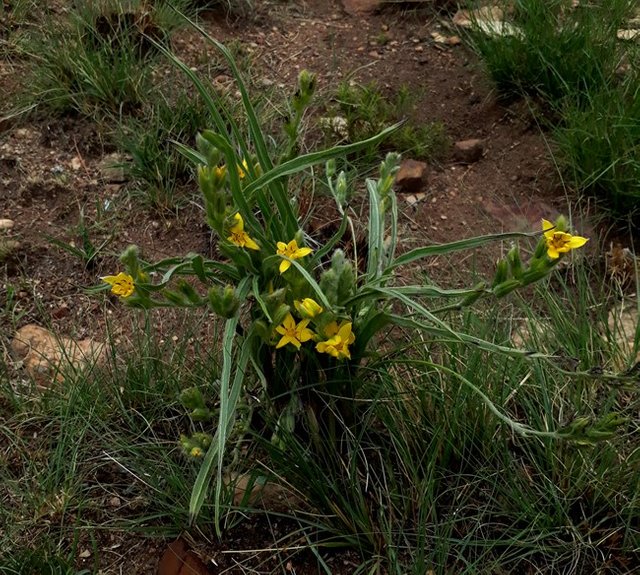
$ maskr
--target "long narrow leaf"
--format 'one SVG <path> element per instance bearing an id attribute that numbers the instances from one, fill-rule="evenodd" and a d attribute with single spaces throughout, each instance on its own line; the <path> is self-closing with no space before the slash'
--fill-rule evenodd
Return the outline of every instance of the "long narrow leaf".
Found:
<path id="1" fill-rule="evenodd" d="M 465 239 L 447 243 L 417 248 L 406 253 L 400 256 L 389 266 L 389 270 L 411 263 L 414 261 L 427 257 L 447 254 L 452 252 L 477 248 L 488 243 L 518 238 L 534 238 L 540 234 L 517 232 L 508 233 L 494 234 Z"/>

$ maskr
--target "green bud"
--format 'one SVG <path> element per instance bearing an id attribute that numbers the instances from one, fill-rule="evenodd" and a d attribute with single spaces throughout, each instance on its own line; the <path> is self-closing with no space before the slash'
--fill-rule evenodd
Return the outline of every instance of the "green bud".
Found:
<path id="1" fill-rule="evenodd" d="M 204 448 L 208 448 L 212 442 L 212 437 L 210 434 L 203 432 L 197 432 L 192 435 L 192 441 L 196 442 Z"/>
<path id="2" fill-rule="evenodd" d="M 503 260 L 498 261 L 494 278 L 492 285 L 494 287 L 501 283 L 502 283 L 508 279 L 509 269 L 508 263 L 505 259 L 501 259 Z"/>
<path id="3" fill-rule="evenodd" d="M 273 325 L 275 327 L 281 324 L 284 320 L 287 315 L 290 311 L 290 307 L 285 304 L 280 304 L 272 315 Z"/>
<path id="4" fill-rule="evenodd" d="M 533 255 L 533 259 L 538 260 L 543 259 L 547 252 L 547 243 L 544 236 L 538 241 Z"/>
<path id="5" fill-rule="evenodd" d="M 332 158 L 326 162 L 326 176 L 328 180 L 332 180 L 332 179 L 336 172 L 336 163 L 335 159 Z"/>
<path id="6" fill-rule="evenodd" d="M 520 257 L 519 248 L 517 245 L 514 245 L 508 253 L 507 256 L 507 261 L 508 261 L 512 276 L 517 279 L 521 279 L 523 272 L 523 267 L 522 262 Z"/>
<path id="7" fill-rule="evenodd" d="M 543 278 L 547 275 L 549 270 L 541 266 L 537 266 L 524 272 L 521 278 L 523 285 L 528 285 L 534 282 L 538 281 Z"/>
<path id="8" fill-rule="evenodd" d="M 555 224 L 556 228 L 554 231 L 562 232 L 566 232 L 568 228 L 568 224 L 566 218 L 562 215 L 561 215 L 556 219 Z"/>
<path id="9" fill-rule="evenodd" d="M 165 289 L 161 292 L 165 299 L 169 302 L 179 307 L 187 307 L 191 306 L 191 302 L 183 293 Z"/>
<path id="10" fill-rule="evenodd" d="M 200 296 L 195 290 L 188 282 L 184 280 L 180 280 L 177 287 L 180 293 L 185 297 L 187 301 L 193 305 L 199 305 L 203 303 L 203 300 Z"/>
<path id="11" fill-rule="evenodd" d="M 341 304 L 351 297 L 355 290 L 355 277 L 353 267 L 350 262 L 347 262 L 342 265 L 342 268 L 338 276 L 337 291 L 337 303 Z"/>
<path id="12" fill-rule="evenodd" d="M 215 166 L 220 162 L 222 155 L 218 148 L 207 138 L 204 132 L 196 136 L 196 147 L 199 153 L 206 158 L 208 166 Z"/>
<path id="13" fill-rule="evenodd" d="M 338 276 L 333 268 L 332 268 L 322 273 L 319 284 L 321 289 L 328 301 L 333 307 L 338 301 Z"/>
<path id="14" fill-rule="evenodd" d="M 126 268 L 128 273 L 135 279 L 140 277 L 139 248 L 135 245 L 129 245 L 123 252 L 120 256 L 120 260 Z"/>
<path id="15" fill-rule="evenodd" d="M 234 288 L 231 286 L 226 286 L 223 288 L 220 286 L 215 286 L 210 288 L 208 294 L 209 303 L 213 311 L 219 316 L 226 319 L 234 317 L 240 305 L 240 301 L 237 297 Z"/>
<path id="16" fill-rule="evenodd" d="M 336 198 L 340 206 L 343 206 L 347 204 L 349 199 L 348 188 L 346 176 L 345 172 L 341 171 L 337 179 L 335 188 Z"/>
<path id="17" fill-rule="evenodd" d="M 516 279 L 508 279 L 493 287 L 493 292 L 495 296 L 499 298 L 504 296 L 513 291 L 522 285 L 521 281 Z"/>
<path id="18" fill-rule="evenodd" d="M 296 110 L 300 111 L 308 106 L 314 94 L 316 87 L 316 76 L 313 74 L 306 70 L 302 70 L 299 75 L 298 80 L 298 89 L 295 94 L 292 101 L 293 106 Z"/>
<path id="19" fill-rule="evenodd" d="M 199 408 L 205 408 L 205 402 L 203 397 L 199 389 L 195 387 L 191 387 L 183 390 L 179 395 L 178 398 L 180 402 L 185 408 L 189 410 L 193 410 Z"/>

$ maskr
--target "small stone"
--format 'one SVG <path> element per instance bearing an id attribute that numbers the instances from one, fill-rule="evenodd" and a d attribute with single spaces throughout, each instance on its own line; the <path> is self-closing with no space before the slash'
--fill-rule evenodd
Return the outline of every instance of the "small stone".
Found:
<path id="1" fill-rule="evenodd" d="M 273 86 L 274 85 L 274 81 L 272 79 L 266 78 L 262 78 L 260 81 L 261 86 L 265 88 L 268 88 Z"/>
<path id="2" fill-rule="evenodd" d="M 421 189 L 426 179 L 428 167 L 425 162 L 417 161 L 412 159 L 408 159 L 403 161 L 396 175 L 396 184 L 400 192 L 407 193 L 415 193 Z"/>
<path id="3" fill-rule="evenodd" d="M 6 230 L 10 229 L 14 227 L 14 223 L 12 220 L 8 219 L 0 219 L 0 230 Z"/>
<path id="4" fill-rule="evenodd" d="M 410 207 L 414 207 L 417 205 L 418 201 L 416 196 L 412 194 L 405 197 L 405 200 L 409 206 Z"/>
<path id="5" fill-rule="evenodd" d="M 414 48 L 414 51 L 419 52 L 420 52 L 424 51 L 424 47 L 420 45 L 419 45 Z"/>
<path id="6" fill-rule="evenodd" d="M 70 164 L 71 168 L 75 171 L 77 171 L 81 169 L 83 165 L 82 159 L 78 156 L 75 156 L 70 162 Z"/>
<path id="7" fill-rule="evenodd" d="M 456 142 L 453 153 L 454 159 L 459 162 L 465 164 L 469 164 L 477 162 L 482 158 L 484 151 L 484 141 L 480 139 L 471 139 L 467 140 Z"/>
<path id="8" fill-rule="evenodd" d="M 127 162 L 127 158 L 121 154 L 114 153 L 106 156 L 102 159 L 98 165 L 99 170 L 103 180 L 108 183 L 124 183 L 127 179 L 125 169 L 125 165 Z"/>
<path id="9" fill-rule="evenodd" d="M 91 552 L 89 549 L 85 549 L 79 554 L 79 558 L 84 559 L 91 557 Z"/>
<path id="10" fill-rule="evenodd" d="M 119 508 L 121 505 L 121 501 L 119 497 L 115 496 L 114 496 L 109 499 L 109 506 L 115 508 Z"/>
<path id="11" fill-rule="evenodd" d="M 369 51 L 369 56 L 373 57 L 374 58 L 381 58 L 381 55 L 376 51 L 371 51 L 370 53 Z"/>

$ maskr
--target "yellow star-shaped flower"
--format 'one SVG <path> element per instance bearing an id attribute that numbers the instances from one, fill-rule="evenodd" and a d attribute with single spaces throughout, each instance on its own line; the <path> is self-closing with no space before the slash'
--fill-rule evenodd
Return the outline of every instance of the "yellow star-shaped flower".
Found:
<path id="1" fill-rule="evenodd" d="M 330 338 L 325 341 L 317 343 L 316 350 L 320 353 L 326 353 L 338 359 L 351 359 L 350 352 L 348 346 L 355 341 L 355 336 L 352 331 L 352 322 L 342 322 L 340 326 L 336 322 L 332 322 L 326 326 L 324 333 Z"/>
<path id="2" fill-rule="evenodd" d="M 297 325 L 293 316 L 289 313 L 285 318 L 282 324 L 276 328 L 276 332 L 282 336 L 278 343 L 276 344 L 276 348 L 280 348 L 290 343 L 298 349 L 300 349 L 302 343 L 308 341 L 314 337 L 314 334 L 307 326 L 310 320 L 307 319 L 300 321 Z"/>
<path id="3" fill-rule="evenodd" d="M 579 236 L 574 236 L 568 233 L 557 230 L 555 225 L 546 219 L 542 219 L 542 227 L 547 246 L 547 255 L 552 259 L 557 259 L 562 253 L 566 253 L 573 249 L 582 247 L 589 239 Z"/>
<path id="4" fill-rule="evenodd" d="M 299 259 L 312 253 L 313 249 L 306 247 L 299 248 L 295 239 L 289 242 L 288 244 L 284 242 L 277 242 L 277 254 L 283 256 L 290 258 L 292 260 Z M 280 263 L 279 270 L 281 274 L 288 270 L 291 266 L 291 262 L 287 260 L 284 260 Z"/>
<path id="5" fill-rule="evenodd" d="M 111 292 L 120 297 L 126 298 L 132 295 L 135 289 L 133 277 L 123 272 L 121 272 L 114 276 L 107 276 L 101 277 L 101 280 L 110 285 L 111 285 Z"/>
<path id="6" fill-rule="evenodd" d="M 244 230 L 244 224 L 243 219 L 239 212 L 234 215 L 235 224 L 230 229 L 231 235 L 227 238 L 230 242 L 239 247 L 255 250 L 260 250 L 259 246 Z"/>

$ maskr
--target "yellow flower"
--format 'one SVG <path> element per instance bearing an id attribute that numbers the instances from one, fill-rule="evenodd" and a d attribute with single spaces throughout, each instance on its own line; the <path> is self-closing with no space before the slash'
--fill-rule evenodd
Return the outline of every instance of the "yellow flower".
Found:
<path id="1" fill-rule="evenodd" d="M 244 231 L 244 224 L 243 219 L 239 212 L 234 215 L 235 224 L 230 229 L 231 235 L 227 238 L 230 242 L 239 247 L 255 250 L 259 250 L 260 248 L 256 242 Z"/>
<path id="2" fill-rule="evenodd" d="M 214 173 L 216 177 L 220 180 L 224 179 L 226 175 L 226 167 L 227 166 L 223 165 L 214 168 Z"/>
<path id="3" fill-rule="evenodd" d="M 283 336 L 282 337 L 277 344 L 275 348 L 280 348 L 290 343 L 298 349 L 300 349 L 302 343 L 308 341 L 314 337 L 313 333 L 307 326 L 310 320 L 307 319 L 300 321 L 297 325 L 292 315 L 289 313 L 285 318 L 282 324 L 276 328 L 276 332 Z"/>
<path id="4" fill-rule="evenodd" d="M 324 330 L 326 335 L 330 336 L 328 340 L 317 343 L 316 350 L 320 353 L 326 353 L 338 359 L 351 359 L 350 352 L 348 346 L 355 341 L 355 336 L 352 331 L 352 322 L 342 322 L 340 326 L 335 322 L 331 322 Z"/>
<path id="5" fill-rule="evenodd" d="M 111 286 L 111 292 L 121 297 L 126 298 L 132 295 L 135 289 L 133 277 L 123 272 L 121 272 L 115 276 L 107 276 L 101 277 L 102 281 L 103 281 Z"/>
<path id="6" fill-rule="evenodd" d="M 242 165 L 238 165 L 237 167 L 238 175 L 240 179 L 244 179 L 246 175 L 248 172 L 248 165 L 246 159 L 242 160 Z"/>
<path id="7" fill-rule="evenodd" d="M 311 298 L 305 298 L 302 300 L 298 300 L 294 301 L 294 305 L 300 316 L 306 319 L 312 319 L 319 315 L 323 312 L 323 308 L 316 302 Z"/>
<path id="8" fill-rule="evenodd" d="M 566 253 L 573 249 L 582 247 L 589 239 L 580 236 L 576 236 L 557 230 L 555 225 L 547 220 L 542 219 L 542 226 L 547 245 L 547 253 L 550 259 L 557 259 L 561 253 Z"/>
<path id="9" fill-rule="evenodd" d="M 190 455 L 195 458 L 202 457 L 204 453 L 203 454 L 203 450 L 199 447 L 195 446 L 197 447 L 193 447 L 190 451 Z"/>
<path id="10" fill-rule="evenodd" d="M 277 254 L 283 256 L 287 257 L 293 260 L 302 258 L 310 254 L 313 250 L 307 247 L 299 248 L 295 239 L 287 244 L 283 242 L 277 242 Z M 280 264 L 279 270 L 281 274 L 288 270 L 291 265 L 291 262 L 287 260 L 283 260 Z"/>

